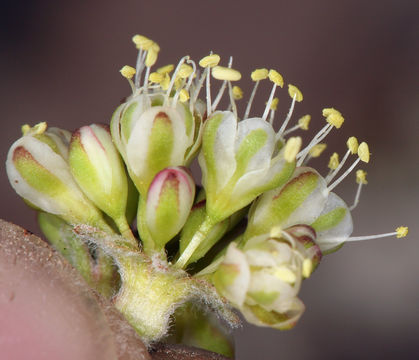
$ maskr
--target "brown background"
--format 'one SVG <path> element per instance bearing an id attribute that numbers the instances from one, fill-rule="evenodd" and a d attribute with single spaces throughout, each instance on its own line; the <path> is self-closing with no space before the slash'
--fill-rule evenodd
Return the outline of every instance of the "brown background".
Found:
<path id="1" fill-rule="evenodd" d="M 74 129 L 84 124 L 108 121 L 119 100 L 129 93 L 129 87 L 117 72 L 122 65 L 134 64 L 136 54 L 129 38 L 136 33 L 148 35 L 161 45 L 160 65 L 175 61 L 187 53 L 197 60 L 212 50 L 220 54 L 226 63 L 229 55 L 234 55 L 234 64 L 244 75 L 240 85 L 250 94 L 249 74 L 255 67 L 277 68 L 288 81 L 299 86 L 306 99 L 296 110 L 296 116 L 309 112 L 313 115 L 312 129 L 318 129 L 323 125 L 320 113 L 322 107 L 334 106 L 343 112 L 347 120 L 343 128 L 329 137 L 329 155 L 336 150 L 343 152 L 347 137 L 355 134 L 370 144 L 373 159 L 367 167 L 369 184 L 363 193 L 361 204 L 354 213 L 355 235 L 392 231 L 398 224 L 408 224 L 411 232 L 406 240 L 386 239 L 347 245 L 339 252 L 326 258 L 312 278 L 304 283 L 301 296 L 308 308 L 298 326 L 290 332 L 279 332 L 246 325 L 235 333 L 239 359 L 372 359 L 413 359 L 419 357 L 419 283 L 418 204 L 419 36 L 419 3 L 413 0 L 335 1 L 331 0 L 273 1 L 142 1 L 127 0 L 119 1 L 4 1 L 1 13 L 0 80 L 2 138 L 0 151 L 3 165 L 9 147 L 19 135 L 20 124 L 47 121 L 50 125 Z M 1 181 L 1 217 L 39 233 L 32 214 L 10 188 L 2 164 Z M 351 203 L 355 187 L 352 177 L 337 188 L 337 192 Z M 290 101 L 283 90 L 279 107 L 285 112 Z M 268 95 L 267 86 L 259 94 L 261 104 Z M 326 157 L 317 165 L 320 171 L 326 171 Z"/>

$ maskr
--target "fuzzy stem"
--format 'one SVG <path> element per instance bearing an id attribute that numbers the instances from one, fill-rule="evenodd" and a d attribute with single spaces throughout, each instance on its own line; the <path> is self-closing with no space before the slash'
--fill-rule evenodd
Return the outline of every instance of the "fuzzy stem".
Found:
<path id="1" fill-rule="evenodd" d="M 165 262 L 155 258 L 151 263 L 140 256 L 121 256 L 117 259 L 120 270 L 122 281 L 122 285 L 120 291 L 115 299 L 115 306 L 120 310 L 146 343 L 156 341 L 160 339 L 166 334 L 169 327 L 170 318 L 177 306 L 185 302 L 192 295 L 192 288 L 189 286 L 184 273 L 178 270 L 174 272 L 165 267 Z"/>

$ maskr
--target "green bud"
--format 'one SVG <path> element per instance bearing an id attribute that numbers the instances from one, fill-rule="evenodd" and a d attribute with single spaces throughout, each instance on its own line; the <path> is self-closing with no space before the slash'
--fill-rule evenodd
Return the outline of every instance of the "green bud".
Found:
<path id="1" fill-rule="evenodd" d="M 145 216 L 147 227 L 154 242 L 156 249 L 160 250 L 164 248 L 165 244 L 177 234 L 181 230 L 187 219 L 192 206 L 195 194 L 195 185 L 191 176 L 186 168 L 178 167 L 169 167 L 159 172 L 153 180 L 148 191 Z"/>
<path id="2" fill-rule="evenodd" d="M 124 167 L 119 154 L 112 141 L 109 129 L 106 125 L 98 125 L 94 124 L 89 126 L 84 126 L 74 132 L 70 143 L 69 154 L 69 163 L 71 172 L 74 178 L 87 197 L 100 209 L 113 219 L 120 231 L 124 235 L 130 233 L 130 229 L 125 216 L 127 201 L 128 186 Z"/>
<path id="3" fill-rule="evenodd" d="M 48 132 L 44 133 L 46 137 L 41 137 L 43 141 L 37 138 L 38 133 L 34 135 L 29 133 L 16 141 L 9 150 L 6 166 L 7 173 L 12 186 L 19 195 L 32 204 L 43 211 L 60 216 L 67 222 L 71 224 L 88 224 L 109 231 L 111 231 L 104 221 L 100 212 L 86 197 L 75 182 L 71 174 L 68 164 L 56 146 L 45 140 Z"/>

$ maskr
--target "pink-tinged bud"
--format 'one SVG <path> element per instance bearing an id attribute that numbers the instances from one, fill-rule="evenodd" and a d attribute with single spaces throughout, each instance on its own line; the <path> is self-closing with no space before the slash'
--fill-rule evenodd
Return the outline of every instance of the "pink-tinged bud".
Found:
<path id="1" fill-rule="evenodd" d="M 87 199 L 73 179 L 68 165 L 64 157 L 65 153 L 63 145 L 58 137 L 53 141 L 47 132 L 37 134 L 30 133 L 17 140 L 9 150 L 6 167 L 10 183 L 18 194 L 40 210 L 59 216 L 71 224 L 86 223 L 104 229 L 109 230 L 103 219 L 99 210 Z"/>
<path id="2" fill-rule="evenodd" d="M 123 164 L 119 154 L 112 141 L 111 135 L 108 126 L 93 124 L 89 126 L 84 126 L 74 132 L 70 143 L 69 156 L 69 163 L 72 174 L 79 186 L 90 200 L 99 208 L 114 220 L 122 234 L 130 230 L 125 217 L 128 187 L 127 182 L 127 178 Z"/>
<path id="3" fill-rule="evenodd" d="M 187 169 L 183 167 L 169 167 L 159 172 L 154 178 L 148 191 L 145 216 L 147 226 L 154 243 L 156 249 L 161 250 L 170 239 L 171 239 L 181 230 L 187 219 L 192 206 L 195 194 L 195 185 L 193 180 Z"/>

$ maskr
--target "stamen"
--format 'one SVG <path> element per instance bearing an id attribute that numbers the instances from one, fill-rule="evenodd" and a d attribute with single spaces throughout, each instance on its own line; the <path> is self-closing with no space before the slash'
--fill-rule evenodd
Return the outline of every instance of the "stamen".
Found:
<path id="1" fill-rule="evenodd" d="M 212 70 L 212 75 L 215 79 L 219 80 L 232 81 L 237 81 L 241 79 L 241 76 L 240 72 L 234 69 L 226 67 L 220 66 L 215 66 Z"/>
<path id="2" fill-rule="evenodd" d="M 157 69 L 156 72 L 163 75 L 168 74 L 170 74 L 171 70 L 172 72 L 174 68 L 174 66 L 173 64 L 170 64 L 166 65 Z"/>
<path id="3" fill-rule="evenodd" d="M 359 145 L 357 153 L 358 151 L 358 154 L 359 158 L 364 162 L 368 163 L 369 162 L 370 156 L 369 148 L 366 142 L 363 142 Z"/>
<path id="4" fill-rule="evenodd" d="M 354 162 L 341 176 L 330 185 L 328 186 L 328 190 L 331 191 L 345 178 L 350 174 L 350 173 L 356 166 L 361 160 L 361 158 L 359 158 L 354 161 Z"/>
<path id="5" fill-rule="evenodd" d="M 196 70 L 196 65 L 194 61 L 190 59 L 188 59 L 187 62 L 189 65 L 190 63 L 192 67 L 192 71 L 190 75 L 189 76 L 187 84 L 185 88 L 188 92 L 189 90 L 189 89 L 195 76 L 197 69 Z"/>
<path id="6" fill-rule="evenodd" d="M 190 98 L 189 96 L 189 92 L 185 89 L 181 89 L 179 93 L 179 98 L 180 102 L 184 103 L 185 102 Z"/>
<path id="7" fill-rule="evenodd" d="M 350 210 L 351 211 L 355 209 L 359 202 L 360 197 L 361 193 L 362 186 L 368 183 L 366 179 L 366 172 L 360 169 L 356 171 L 356 181 L 358 184 L 357 190 L 354 201 L 353 205 L 349 208 Z"/>
<path id="8" fill-rule="evenodd" d="M 330 132 L 333 128 L 333 125 L 329 124 L 327 124 L 316 134 L 308 145 L 297 155 L 297 159 L 299 159 L 297 163 L 297 166 L 301 166 L 301 165 L 304 161 L 305 158 L 308 154 L 311 148 L 321 142 Z"/>
<path id="9" fill-rule="evenodd" d="M 133 67 L 126 65 L 120 69 L 120 71 L 121 75 L 127 79 L 131 87 L 133 93 L 135 92 L 136 88 L 132 80 L 133 77 L 136 73 L 136 71 Z"/>
<path id="10" fill-rule="evenodd" d="M 166 77 L 162 74 L 157 72 L 152 72 L 149 77 L 149 81 L 152 83 L 159 84 L 163 82 L 165 78 Z"/>
<path id="11" fill-rule="evenodd" d="M 366 236 L 350 237 L 346 240 L 349 241 L 357 241 L 374 239 L 388 237 L 396 236 L 398 238 L 402 238 L 408 235 L 408 227 L 403 226 L 399 226 L 394 232 L 389 233 L 373 235 Z"/>
<path id="12" fill-rule="evenodd" d="M 243 98 L 243 90 L 238 86 L 233 86 L 232 90 L 233 96 L 235 100 L 239 100 Z"/>
<path id="13" fill-rule="evenodd" d="M 199 61 L 199 65 L 204 68 L 211 67 L 209 68 L 217 66 L 220 60 L 220 56 L 216 54 L 211 54 L 207 56 L 206 56 Z"/>
<path id="14" fill-rule="evenodd" d="M 339 167 L 340 163 L 339 161 L 339 157 L 338 153 L 334 152 L 330 158 L 328 166 L 330 170 L 335 170 Z"/>
<path id="15" fill-rule="evenodd" d="M 302 116 L 298 121 L 298 124 L 289 129 L 284 131 L 283 133 L 283 137 L 284 136 L 296 130 L 300 129 L 304 130 L 308 130 L 309 128 L 309 124 L 311 120 L 311 116 L 307 114 L 307 115 Z"/>
<path id="16" fill-rule="evenodd" d="M 270 111 L 270 115 L 269 122 L 272 126 L 273 124 L 274 116 L 277 109 L 278 104 L 279 102 L 279 98 L 274 98 L 272 101 Z"/>
<path id="17" fill-rule="evenodd" d="M 211 54 L 207 56 L 206 56 L 200 60 L 199 65 L 205 69 L 201 77 L 198 82 L 195 90 L 191 100 L 194 104 L 195 103 L 199 95 L 200 91 L 207 76 L 209 76 L 210 68 L 215 66 L 218 65 L 218 64 L 220 60 L 220 56 L 216 54 Z M 207 93 L 207 117 L 208 115 L 208 91 Z M 207 85 L 207 91 L 208 89 L 208 83 Z M 207 80 L 207 84 L 208 82 L 210 80 Z"/>
<path id="18" fill-rule="evenodd" d="M 31 128 L 30 125 L 26 124 L 25 124 L 21 126 L 21 129 L 22 135 L 26 135 L 30 132 Z"/>
<path id="19" fill-rule="evenodd" d="M 303 100 L 303 96 L 301 92 L 296 86 L 289 84 L 288 86 L 288 90 L 289 96 L 293 99 L 295 98 L 296 100 L 294 101 L 300 102 Z"/>
<path id="20" fill-rule="evenodd" d="M 309 278 L 313 270 L 313 262 L 309 259 L 307 258 L 303 260 L 302 269 L 302 273 L 303 277 L 308 278 Z"/>
<path id="21" fill-rule="evenodd" d="M 287 162 L 291 163 L 291 162 L 295 161 L 297 155 L 301 147 L 302 141 L 301 137 L 290 137 L 287 142 L 285 146 L 284 153 L 284 158 Z"/>
<path id="22" fill-rule="evenodd" d="M 316 158 L 320 156 L 327 147 L 327 144 L 323 143 L 319 143 L 314 146 L 309 150 L 309 154 L 312 158 Z"/>
<path id="23" fill-rule="evenodd" d="M 299 89 L 295 86 L 290 84 L 288 86 L 288 92 L 291 98 L 292 98 L 292 102 L 289 110 L 287 116 L 278 132 L 278 134 L 282 134 L 286 128 L 291 118 L 294 109 L 295 103 L 296 101 L 300 102 L 303 100 L 303 96 Z"/>
<path id="24" fill-rule="evenodd" d="M 326 178 L 326 183 L 329 183 L 338 173 L 343 166 L 350 154 L 355 154 L 357 153 L 359 148 L 358 143 L 358 141 L 356 137 L 353 136 L 348 139 L 346 144 L 347 144 L 348 149 L 343 158 L 341 162 L 338 161 L 337 166 L 333 168 L 329 166 L 333 170 Z M 338 155 L 335 152 L 336 156 Z"/>
<path id="25" fill-rule="evenodd" d="M 253 101 L 260 81 L 265 79 L 267 78 L 269 73 L 267 69 L 265 68 L 260 68 L 262 69 L 257 69 L 252 72 L 251 74 L 251 78 L 255 83 L 244 114 L 244 119 L 248 118 Z"/>
<path id="26" fill-rule="evenodd" d="M 165 103 L 167 103 L 169 99 L 173 86 L 177 77 L 177 73 L 179 72 L 181 66 L 185 61 L 189 59 L 189 56 L 185 56 L 180 59 L 180 60 L 170 81 L 169 85 L 166 91 L 165 99 Z"/>
<path id="27" fill-rule="evenodd" d="M 357 164 L 361 161 L 368 163 L 370 154 L 368 145 L 364 142 L 363 142 L 359 145 L 358 150 L 358 159 L 346 170 L 344 174 L 340 176 L 337 180 L 328 187 L 329 191 L 330 191 L 335 187 L 354 169 Z"/>
<path id="28" fill-rule="evenodd" d="M 120 70 L 121 75 L 126 78 L 128 79 L 132 79 L 132 77 L 136 74 L 136 70 L 132 67 L 127 65 L 124 65 Z"/>
<path id="29" fill-rule="evenodd" d="M 236 119 L 238 119 L 237 109 L 234 98 L 233 93 L 232 86 L 230 81 L 228 81 L 229 92 L 230 100 L 231 107 Z"/>
<path id="30" fill-rule="evenodd" d="M 143 60 L 143 51 L 144 50 L 140 49 L 137 56 L 136 65 L 136 72 L 134 82 L 136 88 L 138 88 L 140 83 L 140 78 L 142 71 L 144 58 Z"/>
<path id="31" fill-rule="evenodd" d="M 141 76 L 145 66 L 144 65 L 145 60 L 147 53 L 147 51 L 145 51 L 142 49 L 140 49 L 137 59 L 136 67 L 135 84 L 136 88 L 140 88 Z"/>
<path id="32" fill-rule="evenodd" d="M 271 69 L 268 74 L 269 79 L 274 83 L 268 100 L 263 114 L 262 117 L 263 120 L 266 120 L 268 114 L 272 103 L 275 91 L 277 86 L 283 87 L 284 83 L 283 81 L 283 77 L 275 70 Z"/>
<path id="33" fill-rule="evenodd" d="M 216 109 L 222 97 L 227 86 L 227 80 L 224 80 L 214 101 L 212 105 L 212 111 L 213 113 Z M 233 59 L 231 56 L 229 59 L 228 68 L 231 68 Z M 233 90 L 234 92 L 234 87 Z"/>
<path id="34" fill-rule="evenodd" d="M 153 45 L 154 43 L 154 41 L 142 35 L 137 35 L 139 34 L 135 35 L 132 38 L 133 43 L 136 45 L 137 49 L 148 51 Z"/>
<path id="35" fill-rule="evenodd" d="M 322 112 L 323 116 L 326 117 L 326 121 L 338 129 L 343 125 L 344 119 L 341 113 L 337 110 L 333 108 L 324 108 Z"/>
<path id="36" fill-rule="evenodd" d="M 357 138 L 353 136 L 347 140 L 347 146 L 349 150 L 352 154 L 356 154 L 358 151 L 358 147 L 359 147 Z"/>

